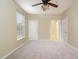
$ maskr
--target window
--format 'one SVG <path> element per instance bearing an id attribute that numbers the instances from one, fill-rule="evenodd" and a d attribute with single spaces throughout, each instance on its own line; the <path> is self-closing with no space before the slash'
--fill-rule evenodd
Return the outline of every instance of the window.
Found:
<path id="1" fill-rule="evenodd" d="M 18 12 L 16 14 L 17 19 L 16 17 L 17 21 L 17 40 L 23 39 L 25 36 L 25 19 L 24 15 Z"/>

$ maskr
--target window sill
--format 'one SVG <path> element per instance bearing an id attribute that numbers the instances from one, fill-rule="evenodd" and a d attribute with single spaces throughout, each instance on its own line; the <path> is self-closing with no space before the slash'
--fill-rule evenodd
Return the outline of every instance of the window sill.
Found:
<path id="1" fill-rule="evenodd" d="M 25 38 L 24 36 L 22 37 L 17 38 L 17 40 L 21 40 Z"/>

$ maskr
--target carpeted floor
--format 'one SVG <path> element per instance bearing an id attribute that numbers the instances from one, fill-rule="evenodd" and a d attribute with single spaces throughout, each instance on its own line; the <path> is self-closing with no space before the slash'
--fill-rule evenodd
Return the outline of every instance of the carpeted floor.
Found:
<path id="1" fill-rule="evenodd" d="M 30 41 L 25 45 L 21 48 L 19 49 L 11 55 L 6 58 L 7 59 L 78 59 L 77 52 L 78 51 L 76 51 L 66 44 L 63 43 L 58 41 L 59 42 L 53 41 L 55 42 L 51 41 L 46 41 L 42 40 L 44 41 L 40 40 L 36 40 L 34 41 Z"/>

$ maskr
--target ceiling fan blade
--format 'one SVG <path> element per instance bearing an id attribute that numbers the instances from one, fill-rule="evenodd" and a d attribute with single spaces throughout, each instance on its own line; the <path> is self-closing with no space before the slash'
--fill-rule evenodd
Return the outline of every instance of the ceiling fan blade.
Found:
<path id="1" fill-rule="evenodd" d="M 52 0 L 48 0 L 46 1 L 50 1 Z"/>
<path id="2" fill-rule="evenodd" d="M 47 3 L 50 5 L 57 8 L 58 6 L 58 5 L 51 3 Z"/>
<path id="3" fill-rule="evenodd" d="M 44 3 L 39 3 L 32 5 L 33 7 L 36 6 L 43 4 Z"/>

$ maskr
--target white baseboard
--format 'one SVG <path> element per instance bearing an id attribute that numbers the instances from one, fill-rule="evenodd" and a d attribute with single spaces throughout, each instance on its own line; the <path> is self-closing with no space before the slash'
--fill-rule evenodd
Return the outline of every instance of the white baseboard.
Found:
<path id="1" fill-rule="evenodd" d="M 68 46 L 72 47 L 71 48 L 77 52 L 78 52 L 78 49 L 73 46 L 72 45 L 68 43 Z"/>
<path id="2" fill-rule="evenodd" d="M 78 49 L 73 46 L 67 42 L 61 41 L 62 42 L 69 46 L 70 47 L 75 51 L 78 52 Z"/>
<path id="3" fill-rule="evenodd" d="M 24 43 L 22 44 L 16 48 L 14 49 L 9 53 L 1 58 L 1 59 L 5 59 L 18 49 L 24 45 Z"/>

